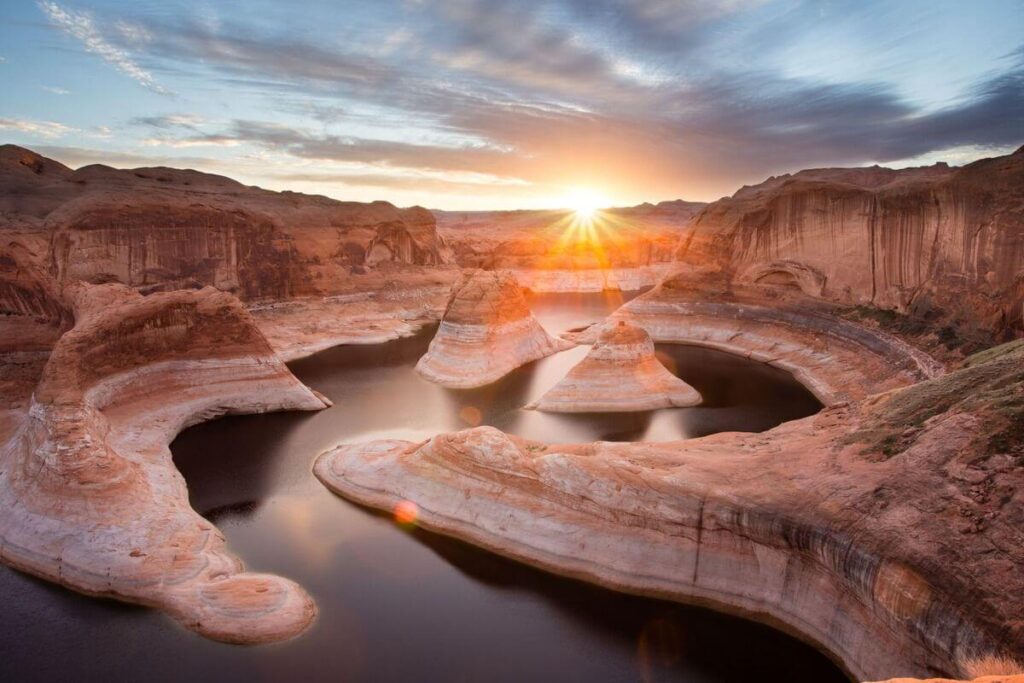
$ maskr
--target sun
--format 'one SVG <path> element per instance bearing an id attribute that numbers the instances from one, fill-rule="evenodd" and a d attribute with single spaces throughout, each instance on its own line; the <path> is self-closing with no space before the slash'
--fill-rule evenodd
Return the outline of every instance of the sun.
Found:
<path id="1" fill-rule="evenodd" d="M 578 219 L 591 219 L 597 214 L 599 210 L 607 206 L 607 202 L 603 196 L 592 190 L 585 188 L 577 188 L 566 196 L 565 206 L 573 211 Z"/>

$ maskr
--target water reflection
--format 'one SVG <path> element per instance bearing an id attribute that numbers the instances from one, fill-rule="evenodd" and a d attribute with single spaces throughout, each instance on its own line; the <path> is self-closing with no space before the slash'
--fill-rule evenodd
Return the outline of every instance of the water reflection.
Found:
<path id="1" fill-rule="evenodd" d="M 546 574 L 397 522 L 391 514 L 378 514 L 343 501 L 318 484 L 309 470 L 316 455 L 337 443 L 387 437 L 416 440 L 478 422 L 550 442 L 651 438 L 668 439 L 728 429 L 759 429 L 818 409 L 812 397 L 783 373 L 722 354 L 683 347 L 662 348 L 682 376 L 706 396 L 705 407 L 618 415 L 551 415 L 518 409 L 557 381 L 587 350 L 577 348 L 534 364 L 491 386 L 469 391 L 448 391 L 420 379 L 412 369 L 432 337 L 430 329 L 415 337 L 378 346 L 337 348 L 291 364 L 298 377 L 329 396 L 336 404 L 325 412 L 228 417 L 188 429 L 172 445 L 175 461 L 186 478 L 193 507 L 215 520 L 248 567 L 292 577 L 310 591 L 321 609 L 317 623 L 304 637 L 272 647 L 240 648 L 213 643 L 181 629 L 159 613 L 83 597 L 5 569 L 0 574 L 0 680 L 165 680 L 278 681 L 544 680 L 577 681 L 677 680 L 695 683 L 737 681 L 828 683 L 845 679 L 821 654 L 771 629 L 704 610 L 626 596 Z M 555 332 L 597 321 L 618 302 L 599 295 L 572 295 L 561 306 L 557 295 L 531 297 L 539 318 Z"/>

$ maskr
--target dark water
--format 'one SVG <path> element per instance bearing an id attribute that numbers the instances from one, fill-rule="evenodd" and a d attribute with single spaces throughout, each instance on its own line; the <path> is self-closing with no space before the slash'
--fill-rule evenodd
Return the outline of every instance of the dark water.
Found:
<path id="1" fill-rule="evenodd" d="M 621 595 L 539 572 L 442 537 L 403 530 L 390 520 L 334 497 L 314 479 L 309 468 L 317 454 L 340 442 L 386 437 L 417 438 L 478 422 L 546 441 L 683 438 L 727 430 L 757 431 L 818 410 L 818 403 L 787 374 L 728 355 L 691 347 L 659 347 L 666 362 L 705 396 L 705 406 L 629 415 L 547 415 L 517 409 L 559 379 L 586 349 L 573 350 L 528 366 L 493 386 L 471 391 L 448 391 L 419 379 L 411 369 L 430 341 L 430 330 L 417 337 L 371 347 L 339 347 L 291 364 L 298 377 L 335 400 L 334 408 L 315 414 L 280 414 L 226 418 L 188 429 L 172 445 L 175 460 L 189 483 L 192 506 L 218 524 L 249 568 L 283 574 L 300 582 L 316 598 L 321 614 L 311 632 L 289 643 L 253 648 L 216 644 L 181 629 L 157 612 L 80 596 L 0 567 L 0 680 L 451 681 L 638 681 L 827 683 L 846 679 L 818 652 L 767 627 L 705 610 Z M 622 301 L 600 295 L 534 296 L 531 306 L 547 328 L 557 333 L 599 319 Z"/>

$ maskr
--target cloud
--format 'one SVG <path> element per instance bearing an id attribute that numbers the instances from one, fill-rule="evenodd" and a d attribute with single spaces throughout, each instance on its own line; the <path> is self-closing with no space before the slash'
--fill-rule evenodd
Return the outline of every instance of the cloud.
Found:
<path id="1" fill-rule="evenodd" d="M 79 22 L 52 20 L 73 35 L 95 36 L 117 54 L 209 80 L 226 92 L 266 97 L 267 106 L 258 114 L 242 113 L 233 121 L 212 121 L 187 113 L 139 116 L 129 121 L 140 144 L 175 149 L 236 146 L 243 155 L 255 149 L 302 168 L 310 162 L 370 165 L 373 171 L 336 178 L 335 182 L 401 190 L 430 188 L 439 192 L 475 184 L 438 175 L 473 174 L 541 187 L 572 183 L 619 189 L 632 198 L 668 196 L 711 197 L 765 176 L 809 166 L 902 161 L 939 150 L 1001 148 L 1022 142 L 1019 111 L 1024 110 L 1024 54 L 1020 50 L 945 108 L 925 108 L 906 98 L 896 82 L 795 77 L 767 58 L 757 66 L 707 57 L 743 45 L 742 55 L 767 54 L 810 30 L 806 4 L 797 1 L 762 7 L 764 0 L 698 0 L 682 3 L 666 0 L 560 0 L 545 4 L 519 0 L 438 0 L 417 3 L 380 0 L 389 17 L 373 33 L 353 15 L 359 39 L 280 30 L 275 25 L 144 15 L 112 21 L 110 32 L 101 34 L 90 17 L 43 2 Z M 293 182 L 328 183 L 333 180 L 294 176 Z M 737 25 L 755 16 L 754 28 Z M 249 100 L 232 109 L 244 113 Z"/>
<path id="2" fill-rule="evenodd" d="M 78 129 L 70 127 L 60 123 L 49 121 L 38 121 L 23 119 L 0 118 L 0 129 L 14 130 L 20 132 L 38 136 L 49 139 L 61 137 L 69 133 L 76 132 Z"/>
<path id="3" fill-rule="evenodd" d="M 535 189 L 529 184 L 509 182 L 494 178 L 480 178 L 474 181 L 461 178 L 450 178 L 431 176 L 374 173 L 326 173 L 293 172 L 268 175 L 268 179 L 290 183 L 299 182 L 385 189 L 449 194 L 510 193 L 535 194 Z"/>
<path id="4" fill-rule="evenodd" d="M 101 164 L 121 168 L 128 168 L 162 166 L 169 166 L 177 168 L 195 168 L 213 170 L 222 167 L 223 161 L 199 157 L 190 157 L 152 156 L 139 154 L 70 146 L 42 145 L 34 147 L 34 151 L 65 164 L 73 169 L 92 164 Z"/>
<path id="5" fill-rule="evenodd" d="M 197 130 L 199 126 L 205 122 L 204 118 L 195 114 L 171 114 L 165 115 L 138 117 L 131 119 L 130 124 L 139 126 L 143 126 L 160 129 L 168 129 L 181 128 Z"/>
<path id="6" fill-rule="evenodd" d="M 146 138 L 140 141 L 140 144 L 144 146 L 162 146 L 174 148 L 187 148 L 208 146 L 221 147 L 234 147 L 239 145 L 241 141 L 222 135 L 205 134 L 203 135 L 181 139 L 165 137 L 160 137 Z"/>
<path id="7" fill-rule="evenodd" d="M 164 24 L 157 27 L 139 25 L 137 29 L 150 37 L 144 46 L 148 53 L 159 57 L 199 61 L 232 74 L 259 75 L 260 79 L 280 78 L 305 82 L 348 86 L 358 88 L 379 88 L 394 80 L 396 74 L 388 67 L 366 54 L 350 54 L 328 49 L 306 42 L 258 37 L 236 27 L 197 22 Z"/>
<path id="8" fill-rule="evenodd" d="M 127 75 L 146 88 L 161 94 L 169 94 L 168 90 L 156 83 L 151 74 L 136 63 L 127 51 L 112 44 L 100 32 L 90 14 L 66 9 L 54 2 L 45 0 L 38 3 L 41 9 L 55 26 L 81 42 L 86 50 L 97 55 L 123 73 Z"/>
<path id="9" fill-rule="evenodd" d="M 493 148 L 474 146 L 452 146 L 430 145 L 329 135 L 318 135 L 286 126 L 264 122 L 240 120 L 233 123 L 229 131 L 216 137 L 255 144 L 264 148 L 284 152 L 298 158 L 316 160 L 354 162 L 401 168 L 428 169 L 438 171 L 466 171 L 501 176 L 513 175 L 514 156 L 508 152 Z M 202 140 L 199 136 L 188 140 Z"/>
<path id="10" fill-rule="evenodd" d="M 53 94 L 60 95 L 66 95 L 71 94 L 69 90 L 63 88 L 50 86 L 39 86 L 44 90 Z"/>

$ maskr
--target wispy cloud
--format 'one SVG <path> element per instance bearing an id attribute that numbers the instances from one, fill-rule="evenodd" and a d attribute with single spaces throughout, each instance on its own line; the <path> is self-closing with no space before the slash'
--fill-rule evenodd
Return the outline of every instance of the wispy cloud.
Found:
<path id="1" fill-rule="evenodd" d="M 38 3 L 40 7 L 54 25 L 69 35 L 80 41 L 87 51 L 96 54 L 120 71 L 133 79 L 141 85 L 159 94 L 169 94 L 169 91 L 156 82 L 150 72 L 139 66 L 127 51 L 111 43 L 99 30 L 92 16 L 87 13 L 67 9 L 51 1 L 45 0 Z"/>
<path id="2" fill-rule="evenodd" d="M 144 146 L 161 146 L 180 149 L 198 147 L 234 147 L 239 145 L 240 141 L 230 137 L 219 135 L 201 135 L 187 138 L 156 137 L 146 138 L 139 143 Z"/>
<path id="3" fill-rule="evenodd" d="M 4 118 L 0 118 L 0 129 L 12 130 L 37 136 L 49 139 L 61 137 L 67 134 L 78 131 L 78 129 L 67 126 L 63 124 L 51 121 L 37 121 L 24 119 Z"/>
<path id="4" fill-rule="evenodd" d="M 147 2 L 117 17 L 110 11 L 94 15 L 58 4 L 75 0 L 38 0 L 53 24 L 147 87 L 160 88 L 144 65 L 159 74 L 176 72 L 197 84 L 201 105 L 182 95 L 182 107 L 204 112 L 129 111 L 127 127 L 117 129 L 118 143 L 150 148 L 153 154 L 205 147 L 231 169 L 254 157 L 273 158 L 280 182 L 371 187 L 397 192 L 465 190 L 491 184 L 455 177 L 473 173 L 525 191 L 569 183 L 616 189 L 635 199 L 684 196 L 707 199 L 770 175 L 810 166 L 896 163 L 950 149 L 1002 149 L 1024 141 L 1019 112 L 1024 110 L 1024 51 L 984 58 L 983 67 L 949 76 L 919 65 L 929 46 L 906 47 L 921 18 L 933 10 L 926 0 L 879 15 L 885 0 L 819 8 L 810 0 L 637 0 L 627 3 L 610 0 L 431 0 L 385 0 L 353 4 L 343 20 L 319 4 L 285 22 L 262 4 L 248 16 L 192 11 L 154 12 Z M 896 76 L 886 67 L 848 68 L 850 48 L 843 40 L 884 56 L 880 64 L 910 64 Z M 951 59 L 964 57 L 967 50 L 952 44 Z M 827 48 L 835 34 L 840 60 Z M 1003 50 L 1020 37 L 1002 38 Z"/>
<path id="5" fill-rule="evenodd" d="M 40 86 L 42 90 L 58 95 L 66 95 L 71 94 L 69 90 L 63 88 L 51 86 Z"/>

